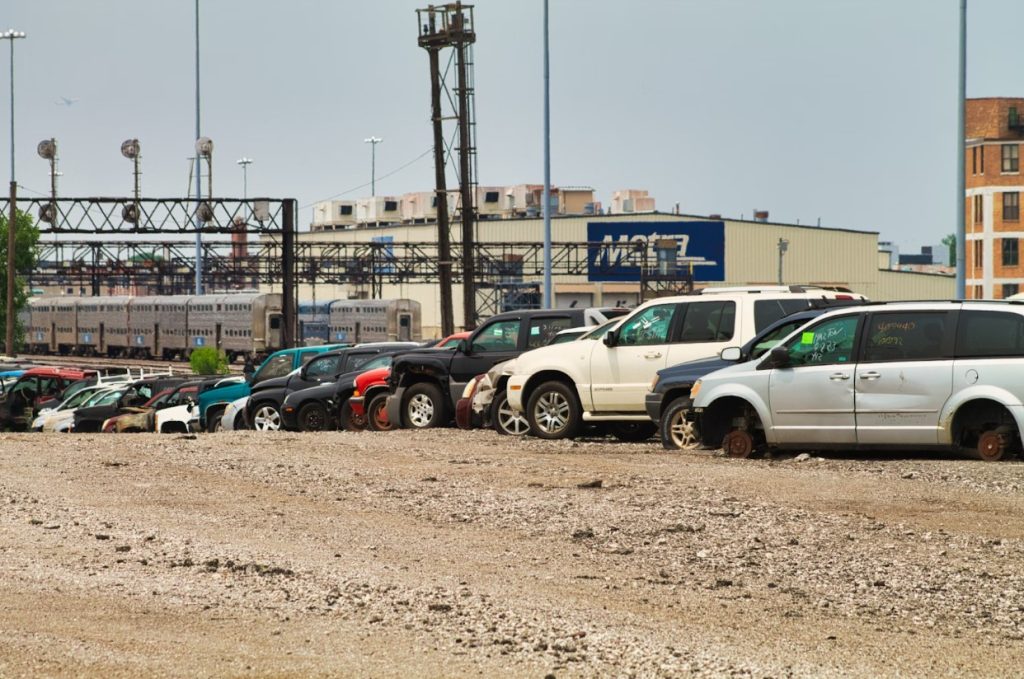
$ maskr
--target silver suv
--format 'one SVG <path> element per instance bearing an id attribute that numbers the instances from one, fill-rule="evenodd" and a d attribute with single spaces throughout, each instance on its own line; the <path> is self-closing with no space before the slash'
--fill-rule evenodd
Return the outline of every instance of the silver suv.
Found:
<path id="1" fill-rule="evenodd" d="M 956 449 L 990 462 L 1021 451 L 1021 433 L 1024 421 L 1024 304 L 1001 302 L 926 302 L 878 304 L 829 312 L 794 332 L 762 359 L 725 368 L 698 380 L 691 392 L 704 446 L 722 447 L 729 456 L 745 457 L 760 449 L 850 449 L 865 448 Z"/>

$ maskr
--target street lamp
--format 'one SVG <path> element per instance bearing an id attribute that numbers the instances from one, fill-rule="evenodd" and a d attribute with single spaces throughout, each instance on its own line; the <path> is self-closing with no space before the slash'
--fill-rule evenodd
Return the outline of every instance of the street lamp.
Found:
<path id="1" fill-rule="evenodd" d="M 15 315 L 14 311 L 15 259 L 16 236 L 15 232 L 16 218 L 17 185 L 15 176 L 14 89 L 14 40 L 27 37 L 24 32 L 9 29 L 0 35 L 0 39 L 9 40 L 10 44 L 10 194 L 7 251 L 7 269 L 5 350 L 9 356 L 15 356 L 14 345 Z"/>
<path id="2" fill-rule="evenodd" d="M 255 161 L 247 157 L 243 157 L 235 162 L 242 167 L 243 173 L 243 199 L 247 199 L 247 167 Z"/>
<path id="3" fill-rule="evenodd" d="M 375 196 L 375 149 L 376 145 L 383 142 L 382 138 L 372 136 L 363 140 L 367 143 L 371 144 L 371 196 Z"/>
<path id="4" fill-rule="evenodd" d="M 780 237 L 777 244 L 778 252 L 778 283 L 779 285 L 783 284 L 783 259 L 784 255 L 788 250 L 789 240 Z"/>

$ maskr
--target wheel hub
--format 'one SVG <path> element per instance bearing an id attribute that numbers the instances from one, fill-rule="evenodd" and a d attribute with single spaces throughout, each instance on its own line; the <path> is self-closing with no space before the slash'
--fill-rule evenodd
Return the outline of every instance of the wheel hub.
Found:
<path id="1" fill-rule="evenodd" d="M 568 421 L 570 407 L 568 401 L 558 393 L 549 393 L 541 396 L 538 400 L 535 410 L 536 419 L 539 427 L 548 433 L 555 433 L 565 427 Z"/>
<path id="2" fill-rule="evenodd" d="M 983 460 L 990 461 L 996 461 L 1002 458 L 1006 445 L 1006 437 L 994 431 L 990 431 L 982 434 L 979 438 L 977 448 L 978 457 Z"/>
<path id="3" fill-rule="evenodd" d="M 741 430 L 735 430 L 728 433 L 724 438 L 722 443 L 722 447 L 726 455 L 730 457 L 741 458 L 749 457 L 753 451 L 754 447 L 754 442 L 752 437 L 747 431 Z"/>
<path id="4" fill-rule="evenodd" d="M 684 412 L 678 412 L 672 419 L 669 424 L 669 428 L 672 441 L 679 449 L 688 450 L 696 448 L 700 443 L 695 423 L 686 420 Z"/>
<path id="5" fill-rule="evenodd" d="M 408 414 L 410 422 L 415 426 L 420 427 L 426 426 L 432 419 L 434 414 L 434 405 L 431 399 L 423 394 L 417 394 L 410 399 L 408 407 Z"/>

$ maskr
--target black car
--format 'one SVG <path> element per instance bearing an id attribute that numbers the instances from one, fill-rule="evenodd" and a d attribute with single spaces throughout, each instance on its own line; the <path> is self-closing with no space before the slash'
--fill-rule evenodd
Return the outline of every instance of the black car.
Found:
<path id="1" fill-rule="evenodd" d="M 278 430 L 281 426 L 281 407 L 286 396 L 292 392 L 327 383 L 335 383 L 340 375 L 357 370 L 383 352 L 414 349 L 422 345 L 410 342 L 381 342 L 334 350 L 317 355 L 299 369 L 285 376 L 264 380 L 253 386 L 245 409 L 246 421 L 256 430 Z M 210 422 L 207 428 L 216 427 L 218 423 Z"/>
<path id="2" fill-rule="evenodd" d="M 701 444 L 695 423 L 687 419 L 691 407 L 690 390 L 696 381 L 710 373 L 737 363 L 755 359 L 761 356 L 789 334 L 812 319 L 840 305 L 834 304 L 829 306 L 797 312 L 782 318 L 770 325 L 740 348 L 728 348 L 722 351 L 726 358 L 718 356 L 682 363 L 660 370 L 652 391 L 646 394 L 645 405 L 648 415 L 658 426 L 663 446 L 668 449 L 695 449 Z M 738 354 L 734 357 L 730 361 L 730 354 Z"/>
<path id="3" fill-rule="evenodd" d="M 570 309 L 522 310 L 502 313 L 488 319 L 466 339 L 460 341 L 455 350 L 427 349 L 403 354 L 395 358 L 388 384 L 390 393 L 387 403 L 388 420 L 407 428 L 425 428 L 447 425 L 453 417 L 465 385 L 476 376 L 485 373 L 497 364 L 517 357 L 525 351 L 543 346 L 561 330 L 584 325 L 598 325 L 612 318 L 626 314 L 630 310 L 622 308 L 588 309 L 574 308 Z"/>
<path id="4" fill-rule="evenodd" d="M 283 428 L 295 431 L 317 431 L 342 428 L 351 431 L 360 431 L 366 428 L 366 417 L 355 417 L 348 402 L 354 391 L 354 381 L 357 376 L 368 370 L 390 366 L 394 357 L 399 351 L 382 352 L 352 371 L 338 376 L 336 381 L 292 392 L 287 395 L 283 403 L 281 412 Z"/>

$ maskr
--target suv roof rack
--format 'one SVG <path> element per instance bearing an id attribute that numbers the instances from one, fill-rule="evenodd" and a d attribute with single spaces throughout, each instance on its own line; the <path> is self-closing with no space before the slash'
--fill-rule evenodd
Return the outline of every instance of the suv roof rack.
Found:
<path id="1" fill-rule="evenodd" d="M 752 294 L 763 293 L 782 293 L 786 292 L 799 293 L 816 291 L 841 292 L 851 293 L 851 289 L 841 286 L 827 286 L 798 284 L 796 285 L 762 285 L 718 287 L 706 287 L 701 290 L 699 294 L 730 294 L 747 292 Z"/>

